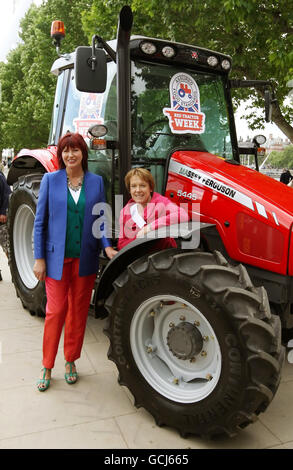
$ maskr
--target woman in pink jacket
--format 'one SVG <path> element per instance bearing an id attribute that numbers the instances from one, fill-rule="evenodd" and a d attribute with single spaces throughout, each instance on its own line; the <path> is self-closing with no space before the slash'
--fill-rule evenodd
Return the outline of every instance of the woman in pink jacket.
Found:
<path id="1" fill-rule="evenodd" d="M 141 168 L 134 168 L 126 174 L 125 179 L 126 187 L 132 197 L 120 213 L 120 230 L 118 244 L 118 249 L 121 249 L 136 238 L 145 236 L 150 231 L 155 230 L 161 227 L 188 221 L 188 216 L 187 212 L 172 202 L 167 198 L 154 191 L 154 178 L 148 170 Z M 161 249 L 173 247 L 177 247 L 175 240 L 169 237 L 159 239 L 157 247 Z"/>

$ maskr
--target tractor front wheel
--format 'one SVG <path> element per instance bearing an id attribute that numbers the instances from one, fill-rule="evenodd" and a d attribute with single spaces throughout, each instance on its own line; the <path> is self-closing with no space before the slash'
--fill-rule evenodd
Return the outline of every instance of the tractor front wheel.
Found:
<path id="1" fill-rule="evenodd" d="M 240 265 L 236 267 L 230 266 L 220 253 L 182 252 L 171 249 L 142 258 L 134 262 L 114 281 L 114 290 L 106 304 L 110 314 L 106 333 L 110 339 L 109 358 L 115 362 L 119 371 L 119 383 L 128 387 L 134 397 L 136 406 L 142 406 L 152 414 L 159 425 L 167 425 L 177 428 L 182 435 L 197 434 L 210 437 L 222 433 L 233 435 L 240 429 L 256 420 L 258 414 L 266 409 L 278 387 L 285 350 L 281 345 L 281 331 L 279 318 L 271 314 L 265 290 L 261 288 L 254 288 L 245 269 Z"/>

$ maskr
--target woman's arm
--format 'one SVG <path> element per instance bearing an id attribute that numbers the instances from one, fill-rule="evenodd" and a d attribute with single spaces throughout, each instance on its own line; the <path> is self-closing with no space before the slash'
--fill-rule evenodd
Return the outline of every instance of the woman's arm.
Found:
<path id="1" fill-rule="evenodd" d="M 120 212 L 119 223 L 120 231 L 119 229 L 118 249 L 120 250 L 136 238 L 137 233 L 139 229 L 134 221 L 131 216 L 130 207 L 128 203 Z"/>
<path id="2" fill-rule="evenodd" d="M 44 174 L 41 183 L 40 187 L 39 194 L 34 225 L 34 255 L 35 259 L 45 259 L 45 237 L 48 221 L 48 199 L 49 189 L 48 178 L 48 174 Z"/>
<path id="3" fill-rule="evenodd" d="M 33 267 L 33 271 L 36 278 L 40 281 L 44 281 L 46 276 L 45 246 L 45 232 L 47 227 L 48 219 L 48 177 L 46 173 L 42 179 L 40 187 L 34 226 L 34 250 L 35 262 Z"/>
<path id="4" fill-rule="evenodd" d="M 104 187 L 104 183 L 103 178 L 99 175 L 100 182 L 99 195 L 99 201 L 97 201 L 97 204 L 101 210 L 102 207 L 103 215 L 97 226 L 98 228 L 97 232 L 99 235 L 98 237 L 101 249 L 106 252 L 106 248 L 111 247 L 111 242 L 108 237 L 112 237 L 108 229 L 108 220 L 109 215 L 108 210 L 108 205 L 106 202 Z M 107 251 L 110 253 L 110 250 Z"/>
<path id="5" fill-rule="evenodd" d="M 168 226 L 173 224 L 177 224 L 187 222 L 189 218 L 188 213 L 181 207 L 169 201 L 166 203 L 161 201 L 156 204 L 155 209 L 155 217 L 157 213 L 157 216 L 152 222 L 148 224 L 151 230 L 155 230 L 163 226 Z"/>

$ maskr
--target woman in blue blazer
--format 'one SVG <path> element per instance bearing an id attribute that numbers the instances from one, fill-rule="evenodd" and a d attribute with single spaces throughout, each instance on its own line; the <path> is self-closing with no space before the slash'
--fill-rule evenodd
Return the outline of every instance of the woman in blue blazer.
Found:
<path id="1" fill-rule="evenodd" d="M 101 177 L 88 172 L 88 151 L 86 143 L 80 134 L 67 133 L 58 143 L 57 154 L 60 170 L 44 174 L 41 183 L 34 227 L 34 254 L 35 258 L 34 273 L 38 280 L 45 281 L 47 300 L 43 342 L 43 366 L 41 378 L 38 382 L 38 389 L 43 392 L 49 387 L 62 329 L 65 323 L 64 337 L 65 375 L 66 383 L 73 384 L 78 379 L 74 362 L 80 357 L 91 296 L 99 263 L 99 252 L 102 248 L 110 259 L 117 253 L 112 247 L 106 236 L 106 226 L 101 221 L 99 234 L 93 227 L 99 215 L 99 210 L 94 210 L 95 204 L 100 209 L 105 200 L 103 181 Z"/>

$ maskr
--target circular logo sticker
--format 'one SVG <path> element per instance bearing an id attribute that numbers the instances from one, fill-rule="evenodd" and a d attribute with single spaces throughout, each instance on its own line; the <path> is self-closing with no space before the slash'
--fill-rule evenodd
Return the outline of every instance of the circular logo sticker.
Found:
<path id="1" fill-rule="evenodd" d="M 199 94 L 198 87 L 196 83 L 192 77 L 184 73 L 178 73 L 173 76 L 170 85 L 170 91 L 172 95 L 172 100 L 176 102 L 180 107 L 187 108 L 191 108 L 195 107 L 198 111 L 199 101 Z"/>

